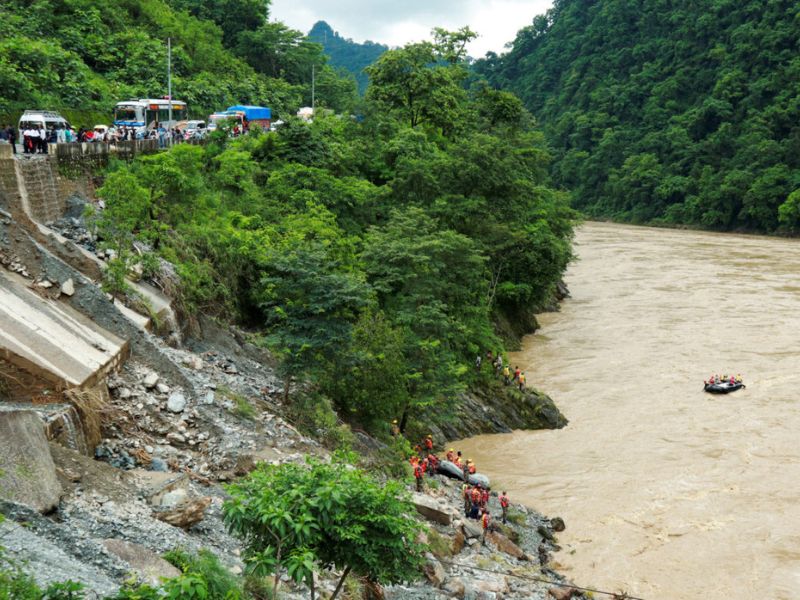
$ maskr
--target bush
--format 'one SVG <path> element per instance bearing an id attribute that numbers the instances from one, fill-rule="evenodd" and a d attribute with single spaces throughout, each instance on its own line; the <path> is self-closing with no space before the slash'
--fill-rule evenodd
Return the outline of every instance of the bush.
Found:
<path id="1" fill-rule="evenodd" d="M 196 554 L 190 553 L 182 549 L 175 549 L 165 554 L 164 558 L 178 568 L 185 574 L 191 574 L 197 576 L 203 580 L 208 590 L 208 600 L 234 600 L 241 597 L 241 586 L 239 581 L 220 561 L 213 553 L 206 549 L 202 549 Z"/>

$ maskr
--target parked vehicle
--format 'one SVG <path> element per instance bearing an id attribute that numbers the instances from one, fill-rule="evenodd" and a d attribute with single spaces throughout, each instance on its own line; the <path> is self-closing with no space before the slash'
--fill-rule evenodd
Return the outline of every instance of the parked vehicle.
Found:
<path id="1" fill-rule="evenodd" d="M 205 136 L 207 131 L 206 121 L 201 120 L 191 120 L 178 124 L 177 128 L 184 134 L 184 139 L 190 139 L 194 138 L 199 139 Z"/>
<path id="2" fill-rule="evenodd" d="M 159 99 L 133 99 L 117 103 L 114 110 L 114 126 L 121 127 L 135 128 L 139 134 L 146 129 L 155 129 L 159 125 L 169 128 L 174 127 L 178 122 L 187 120 L 188 110 L 185 102 L 175 100 Z M 170 102 L 172 107 L 172 118 L 170 121 Z"/>
<path id="3" fill-rule="evenodd" d="M 266 131 L 270 130 L 271 118 L 271 109 L 267 107 L 248 105 L 235 105 L 227 108 L 226 113 L 235 113 L 239 115 L 243 125 L 250 127 L 259 127 Z"/>
<path id="4" fill-rule="evenodd" d="M 70 129 L 70 123 L 58 113 L 53 111 L 33 110 L 26 110 L 20 118 L 18 125 L 18 131 L 22 131 L 31 128 L 38 128 L 42 127 L 48 130 L 52 128 L 59 129 Z"/>

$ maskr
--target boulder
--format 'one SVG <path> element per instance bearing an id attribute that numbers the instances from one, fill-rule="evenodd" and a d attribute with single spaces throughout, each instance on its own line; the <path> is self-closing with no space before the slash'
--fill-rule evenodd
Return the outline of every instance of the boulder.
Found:
<path id="1" fill-rule="evenodd" d="M 187 403 L 186 398 L 183 393 L 177 392 L 173 392 L 169 397 L 167 403 L 167 408 L 170 412 L 177 413 L 181 413 L 185 408 Z"/>
<path id="2" fill-rule="evenodd" d="M 441 587 L 446 577 L 446 573 L 440 562 L 432 558 L 424 565 L 424 573 L 431 584 L 436 587 Z"/>
<path id="3" fill-rule="evenodd" d="M 39 415 L 32 411 L 0 411 L 0 499 L 22 504 L 44 513 L 56 508 L 62 491 L 45 434 L 45 424 Z"/>
<path id="4" fill-rule="evenodd" d="M 450 525 L 452 521 L 452 515 L 449 508 L 441 505 L 434 499 L 424 494 L 414 493 L 412 501 L 419 513 L 429 520 L 444 525 Z"/>
<path id="5" fill-rule="evenodd" d="M 468 520 L 463 521 L 462 527 L 464 535 L 467 540 L 481 537 L 483 533 L 483 529 L 479 522 L 472 520 Z"/>
<path id="6" fill-rule="evenodd" d="M 484 593 L 505 594 L 509 592 L 509 585 L 507 580 L 504 576 L 503 578 L 491 578 L 481 579 L 474 582 L 474 587 L 479 594 Z"/>
<path id="7" fill-rule="evenodd" d="M 465 536 L 462 530 L 458 529 L 455 534 L 453 540 L 452 550 L 454 555 L 459 554 L 462 550 L 466 542 Z"/>
<path id="8" fill-rule="evenodd" d="M 551 529 L 555 532 L 563 532 L 565 529 L 565 524 L 562 518 L 557 517 L 550 520 Z"/>
<path id="9" fill-rule="evenodd" d="M 466 585 L 462 579 L 457 577 L 448 579 L 444 587 L 444 589 L 448 592 L 453 596 L 457 598 L 463 599 L 465 595 L 466 589 Z"/>
<path id="10" fill-rule="evenodd" d="M 526 560 L 527 558 L 523 550 L 503 534 L 498 532 L 489 532 L 487 535 L 487 539 L 495 545 L 499 551 L 503 552 L 517 559 Z"/>
<path id="11" fill-rule="evenodd" d="M 163 510 L 157 511 L 153 514 L 158 519 L 176 527 L 188 529 L 203 520 L 205 515 L 205 511 L 211 503 L 211 497 L 204 497 L 180 505 L 170 510 Z"/>
<path id="12" fill-rule="evenodd" d="M 572 598 L 576 591 L 574 588 L 568 587 L 553 587 L 548 590 L 548 595 L 552 597 L 555 600 L 569 600 Z"/>
<path id="13" fill-rule="evenodd" d="M 148 389 L 155 387 L 159 379 L 159 375 L 154 372 L 150 372 L 144 377 L 143 382 L 144 387 Z"/>
<path id="14" fill-rule="evenodd" d="M 102 542 L 108 552 L 118 557 L 129 564 L 134 571 L 149 585 L 158 586 L 162 584 L 162 579 L 177 578 L 182 574 L 177 568 L 150 550 L 140 545 L 115 539 L 107 539 Z"/>
<path id="15" fill-rule="evenodd" d="M 75 288 L 74 283 L 72 278 L 70 278 L 65 281 L 61 284 L 60 290 L 61 294 L 68 296 L 73 296 L 75 292 Z"/>

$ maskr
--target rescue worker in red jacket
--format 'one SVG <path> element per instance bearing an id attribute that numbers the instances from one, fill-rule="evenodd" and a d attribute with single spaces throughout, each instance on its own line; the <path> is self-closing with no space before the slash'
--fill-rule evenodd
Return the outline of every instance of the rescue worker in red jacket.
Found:
<path id="1" fill-rule="evenodd" d="M 428 434 L 424 441 L 424 446 L 426 450 L 430 453 L 432 451 L 433 447 L 432 435 Z"/>
<path id="2" fill-rule="evenodd" d="M 485 488 L 481 490 L 481 506 L 484 507 L 488 507 L 489 497 L 490 497 L 489 490 Z"/>
<path id="3" fill-rule="evenodd" d="M 483 532 L 482 538 L 482 542 L 485 546 L 486 541 L 486 537 L 490 526 L 490 522 L 491 518 L 488 509 L 483 509 L 481 519 L 482 530 Z"/>
<path id="4" fill-rule="evenodd" d="M 507 523 L 507 515 L 509 503 L 509 499 L 505 491 L 503 491 L 499 499 L 500 504 L 502 512 L 502 523 L 505 524 Z"/>
<path id="5" fill-rule="evenodd" d="M 414 465 L 414 475 L 416 482 L 416 486 L 417 492 L 423 492 L 423 481 L 424 471 L 422 466 L 418 461 Z"/>
<path id="6" fill-rule="evenodd" d="M 480 488 L 480 486 L 474 486 L 471 491 L 471 499 L 473 503 L 479 506 L 481 501 L 482 495 Z"/>

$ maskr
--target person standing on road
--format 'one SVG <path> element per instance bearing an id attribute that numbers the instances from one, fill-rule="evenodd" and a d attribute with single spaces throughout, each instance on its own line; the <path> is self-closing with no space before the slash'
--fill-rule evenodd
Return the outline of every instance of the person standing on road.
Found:
<path id="1" fill-rule="evenodd" d="M 16 154 L 16 147 L 17 133 L 13 126 L 9 124 L 6 129 L 6 137 L 10 144 L 12 148 L 12 154 Z"/>

